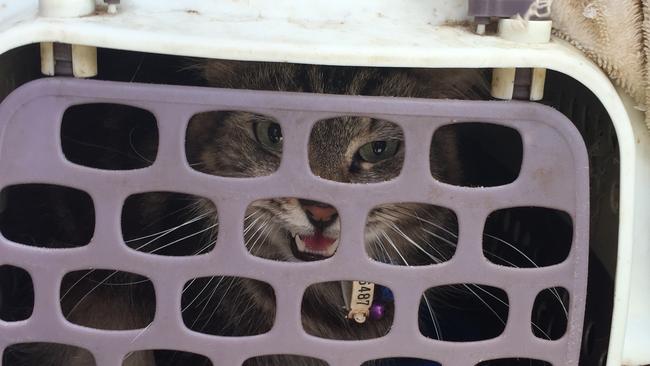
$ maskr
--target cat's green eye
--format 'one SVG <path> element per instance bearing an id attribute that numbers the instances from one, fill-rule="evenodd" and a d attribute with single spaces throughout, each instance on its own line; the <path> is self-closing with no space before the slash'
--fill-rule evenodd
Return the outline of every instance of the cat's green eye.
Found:
<path id="1" fill-rule="evenodd" d="M 399 148 L 400 144 L 400 140 L 388 140 L 384 141 L 374 141 L 364 145 L 360 148 L 358 152 L 361 159 L 367 162 L 371 163 L 375 163 L 393 157 L 397 152 Z"/>
<path id="2" fill-rule="evenodd" d="M 266 148 L 270 150 L 276 151 L 280 151 L 282 147 L 282 143 L 283 139 L 281 128 L 279 124 L 274 122 L 258 122 L 254 124 L 254 128 L 255 136 L 258 142 Z"/>

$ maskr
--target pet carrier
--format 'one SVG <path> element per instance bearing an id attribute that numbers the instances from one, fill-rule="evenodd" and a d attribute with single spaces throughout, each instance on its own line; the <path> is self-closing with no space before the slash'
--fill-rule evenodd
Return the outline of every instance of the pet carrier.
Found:
<path id="1" fill-rule="evenodd" d="M 650 137 L 632 100 L 614 86 L 603 72 L 570 44 L 550 37 L 550 20 L 504 19 L 528 9 L 530 2 L 470 1 L 307 1 L 152 1 L 29 0 L 0 3 L 0 173 L 0 347 L 5 365 L 21 364 L 16 353 L 38 352 L 57 343 L 76 347 L 79 364 L 119 365 L 140 352 L 143 364 L 153 364 L 166 351 L 194 357 L 188 363 L 219 365 L 272 364 L 274 355 L 298 355 L 306 365 L 319 360 L 330 365 L 394 364 L 399 365 L 644 365 L 650 363 L 650 314 L 648 310 L 650 243 L 645 187 L 650 179 Z M 436 100 L 206 88 L 178 74 L 177 61 L 199 58 L 348 67 L 451 69 L 481 69 L 492 78 L 492 94 L 501 99 L 526 99 L 517 101 Z M 276 172 L 266 176 L 239 178 L 204 174 L 187 160 L 187 126 L 196 114 L 210 111 L 245 111 L 277 120 L 284 138 L 281 162 Z M 319 178 L 310 166 L 308 140 L 318 122 L 355 115 L 394 122 L 403 131 L 405 155 L 401 172 L 389 181 L 370 184 L 348 184 Z M 284 262 L 255 257 L 245 248 L 244 225 L 248 206 L 256 200 L 292 196 L 333 205 L 341 221 L 340 244 L 332 258 L 305 262 Z M 442 264 L 398 267 L 371 259 L 363 245 L 367 217 L 374 207 L 399 202 L 434 205 L 453 211 L 458 231 L 454 255 Z M 190 255 L 155 255 L 137 250 L 123 238 L 124 211 L 133 196 L 164 192 L 205 198 L 217 207 L 219 230 L 214 244 Z M 216 276 L 260 281 L 258 290 L 272 292 L 276 315 L 267 331 L 235 337 L 196 331 L 183 317 L 187 284 Z M 394 308 L 387 335 L 363 340 L 326 339 L 306 332 L 301 315 L 305 294 L 313 284 L 357 280 L 347 291 L 359 294 L 360 279 L 375 284 L 373 299 L 388 300 Z M 154 300 L 150 322 L 128 329 L 79 324 L 62 312 L 63 283 L 86 278 L 83 271 L 131 273 Z M 501 331 L 472 340 L 435 340 L 418 322 L 427 290 L 451 285 L 485 292 L 486 302 L 507 303 Z M 145 164 L 107 167 L 84 151 L 68 152 L 63 136 L 104 135 L 123 126 L 118 120 L 95 127 L 80 108 L 109 104 L 136 108 L 139 121 L 153 129 L 154 152 L 140 154 Z M 433 179 L 430 157 L 437 131 L 456 126 L 475 149 L 502 157 L 516 172 L 507 182 L 461 186 Z M 516 269 L 507 253 L 490 259 L 490 249 L 505 241 L 525 244 L 516 251 L 535 254 L 533 263 Z M 518 137 L 504 140 L 491 132 L 478 136 L 461 132 L 477 124 L 503 127 Z M 69 211 L 82 210 L 81 229 L 65 227 Z M 458 325 L 473 321 L 468 312 L 451 310 Z M 66 125 L 65 118 L 77 112 L 84 123 Z M 41 232 L 70 234 L 59 242 Z M 30 217 L 29 212 L 50 213 L 44 218 Z M 497 238 L 486 231 L 493 227 L 502 234 Z M 564 249 L 554 243 L 568 237 Z M 539 219 L 552 211 L 551 220 Z"/>

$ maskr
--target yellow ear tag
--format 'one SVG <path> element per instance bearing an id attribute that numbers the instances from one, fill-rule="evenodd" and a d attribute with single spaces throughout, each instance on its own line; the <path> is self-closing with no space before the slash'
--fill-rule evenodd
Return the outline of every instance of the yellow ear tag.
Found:
<path id="1" fill-rule="evenodd" d="M 374 283 L 363 281 L 352 281 L 352 288 L 350 300 L 350 310 L 347 317 L 349 319 L 353 319 L 360 324 L 364 323 L 368 318 L 374 295 Z"/>

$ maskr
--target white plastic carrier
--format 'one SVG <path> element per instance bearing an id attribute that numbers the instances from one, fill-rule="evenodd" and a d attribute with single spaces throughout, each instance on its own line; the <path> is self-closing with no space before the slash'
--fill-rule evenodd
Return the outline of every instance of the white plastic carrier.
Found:
<path id="1" fill-rule="evenodd" d="M 80 53 L 90 50 L 91 60 L 79 62 L 74 74 L 93 73 L 92 51 L 94 47 L 172 55 L 248 61 L 286 62 L 327 65 L 441 68 L 490 68 L 495 69 L 532 68 L 551 70 L 585 86 L 596 99 L 588 103 L 602 104 L 615 131 L 596 133 L 594 140 L 615 138 L 618 143 L 620 162 L 620 181 L 612 193 L 609 186 L 592 194 L 608 195 L 596 202 L 607 202 L 600 209 L 611 213 L 609 222 L 599 224 L 618 229 L 617 244 L 591 237 L 591 247 L 616 283 L 606 366 L 638 366 L 650 364 L 650 173 L 650 135 L 643 121 L 643 115 L 630 98 L 614 86 L 604 73 L 584 55 L 567 43 L 557 39 L 546 42 L 529 43 L 496 34 L 478 35 L 469 26 L 467 0 L 432 1 L 428 0 L 393 1 L 389 0 L 305 0 L 217 0 L 209 2 L 197 0 L 123 0 L 117 6 L 89 0 L 6 0 L 0 3 L 0 99 L 4 97 L 21 84 L 37 76 L 20 74 L 21 57 L 38 57 L 38 53 L 11 53 L 25 45 L 40 44 L 43 52 L 54 42 L 77 46 Z M 47 60 L 43 59 L 42 70 L 48 70 Z M 582 120 L 587 126 L 591 122 L 588 116 Z"/>

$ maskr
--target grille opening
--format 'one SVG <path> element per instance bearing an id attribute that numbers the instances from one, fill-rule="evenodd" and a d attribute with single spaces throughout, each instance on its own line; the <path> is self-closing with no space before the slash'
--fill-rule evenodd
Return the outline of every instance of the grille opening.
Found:
<path id="1" fill-rule="evenodd" d="M 569 293 L 565 288 L 559 287 L 545 289 L 537 295 L 533 308 L 531 320 L 531 324 L 533 333 L 536 337 L 549 340 L 557 340 L 563 337 L 566 332 L 568 324 Z"/>
<path id="2" fill-rule="evenodd" d="M 6 187 L 0 192 L 0 231 L 5 238 L 18 243 L 30 246 L 52 248 L 67 248 L 80 247 L 88 244 L 93 236 L 95 223 L 94 205 L 90 196 L 85 192 L 73 188 L 48 184 L 19 184 Z"/>
<path id="3" fill-rule="evenodd" d="M 468 283 L 464 284 L 447 285 L 431 288 L 424 293 L 420 303 L 419 316 L 419 329 L 424 336 L 437 340 L 452 342 L 468 342 L 492 339 L 502 334 L 508 321 L 509 303 L 507 294 L 503 290 L 495 287 Z"/>
<path id="4" fill-rule="evenodd" d="M 514 182 L 519 175 L 523 157 L 523 145 L 520 134 L 514 128 L 488 123 L 467 122 L 439 127 L 434 134 L 430 150 L 432 176 L 444 183 L 460 186 L 475 187 L 491 187 L 504 185 Z M 449 164 L 448 156 L 457 156 L 456 164 Z M 456 146 L 451 142 L 458 141 Z"/>
<path id="5" fill-rule="evenodd" d="M 158 349 L 154 350 L 147 350 L 131 352 L 124 357 L 123 366 L 145 364 L 154 364 L 158 366 L 193 365 L 194 366 L 212 366 L 213 364 L 210 359 L 202 355 L 190 352 L 164 349 Z"/>
<path id="6" fill-rule="evenodd" d="M 554 366 L 550 363 L 545 361 L 525 358 L 508 358 L 506 359 L 501 359 L 485 361 L 478 364 L 475 366 Z"/>
<path id="7" fill-rule="evenodd" d="M 182 293 L 180 312 L 185 326 L 193 331 L 211 335 L 237 337 L 257 335 L 267 333 L 272 327 L 275 321 L 276 305 L 275 292 L 269 284 L 255 279 L 228 276 L 196 277 L 185 284 Z"/>
<path id="8" fill-rule="evenodd" d="M 553 209 L 538 207 L 515 207 L 496 211 L 490 214 L 486 221 L 483 237 L 483 252 L 486 258 L 491 262 L 499 265 L 518 268 L 533 268 L 550 266 L 563 262 L 569 255 L 573 239 L 573 224 L 570 215 L 565 212 Z"/>
<path id="9" fill-rule="evenodd" d="M 168 256 L 190 256 L 208 253 L 214 248 L 216 242 L 218 226 L 218 216 L 216 206 L 208 199 L 189 194 L 170 192 L 147 192 L 129 196 L 125 201 L 122 211 L 121 222 L 123 237 L 126 244 L 129 248 L 145 253 Z"/>
<path id="10" fill-rule="evenodd" d="M 348 183 L 374 183 L 391 180 L 400 174 L 404 161 L 404 140 L 402 128 L 395 123 L 381 119 L 361 116 L 344 116 L 317 121 L 311 131 L 309 143 L 309 162 L 313 174 L 327 180 Z M 332 137 L 331 130 L 340 131 Z"/>
<path id="11" fill-rule="evenodd" d="M 358 280 L 356 284 L 351 281 L 330 281 L 311 285 L 305 290 L 302 300 L 301 312 L 303 329 L 310 335 L 322 338 L 341 340 L 358 340 L 379 338 L 389 333 L 393 321 L 395 305 L 392 291 L 388 288 L 379 284 Z M 351 313 L 360 305 L 365 305 L 366 312 L 360 321 Z"/>
<path id="12" fill-rule="evenodd" d="M 2 365 L 7 366 L 20 366 L 25 365 L 25 360 L 29 360 L 30 364 L 39 365 L 68 365 L 72 360 L 76 363 L 88 366 L 92 366 L 96 365 L 95 359 L 91 352 L 83 348 L 71 345 L 56 343 L 36 342 L 30 343 L 22 343 L 14 344 L 6 348 L 2 357 Z"/>
<path id="13" fill-rule="evenodd" d="M 61 128 L 61 144 L 64 155 L 70 162 L 87 167 L 108 170 L 128 170 L 144 168 L 152 165 L 157 155 L 158 143 L 158 132 L 156 119 L 152 113 L 146 110 L 128 105 L 104 103 L 91 103 L 71 106 L 64 112 Z"/>
<path id="14" fill-rule="evenodd" d="M 242 366 L 272 365 L 293 365 L 295 364 L 309 366 L 328 366 L 328 363 L 319 359 L 305 356 L 293 355 L 265 355 L 263 356 L 259 356 L 247 359 Z"/>
<path id="15" fill-rule="evenodd" d="M 212 111 L 197 114 L 191 118 L 186 132 L 185 151 L 188 164 L 193 169 L 206 174 L 227 177 L 247 178 L 265 176 L 274 173 L 280 165 L 283 144 L 282 129 L 278 121 L 272 117 L 248 111 Z"/>
<path id="16" fill-rule="evenodd" d="M 376 261 L 393 265 L 406 266 L 419 266 L 443 263 L 451 259 L 455 252 L 458 241 L 458 222 L 456 214 L 451 210 L 443 207 L 420 203 L 396 203 L 377 206 L 370 211 L 365 229 L 366 247 L 369 257 Z"/>
<path id="17" fill-rule="evenodd" d="M 152 282 L 147 278 L 137 274 L 115 270 L 105 269 L 87 269 L 68 273 L 64 276 L 60 290 L 60 301 L 63 314 L 68 321 L 75 324 L 91 328 L 107 330 L 125 330 L 142 329 L 149 325 L 153 320 L 155 312 L 156 297 Z"/>
<path id="18" fill-rule="evenodd" d="M 364 362 L 361 366 L 441 366 L 438 362 L 422 359 L 416 358 L 406 358 L 401 357 L 397 358 L 389 358 L 373 360 Z"/>
<path id="19" fill-rule="evenodd" d="M 335 207 L 327 203 L 308 199 L 283 197 L 259 200 L 253 202 L 247 209 L 244 224 L 244 235 L 245 245 L 249 253 L 257 257 L 273 260 L 289 262 L 306 261 L 320 261 L 328 259 L 334 255 L 339 245 L 340 231 L 340 223 L 338 213 Z"/>
<path id="20" fill-rule="evenodd" d="M 32 279 L 28 272 L 21 268 L 9 265 L 0 265 L 0 320 L 11 322 L 25 320 L 31 317 L 34 306 L 34 288 Z"/>

